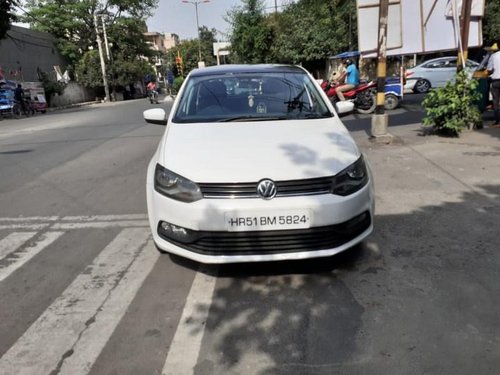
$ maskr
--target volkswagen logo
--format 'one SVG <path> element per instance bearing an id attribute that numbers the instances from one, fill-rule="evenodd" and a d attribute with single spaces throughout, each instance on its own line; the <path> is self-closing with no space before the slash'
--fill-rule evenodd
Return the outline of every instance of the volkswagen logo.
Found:
<path id="1" fill-rule="evenodd" d="M 258 195 L 264 199 L 270 199 L 274 198 L 277 192 L 276 186 L 274 182 L 273 181 L 268 179 L 263 179 L 265 180 L 260 181 L 257 187 L 257 191 Z"/>

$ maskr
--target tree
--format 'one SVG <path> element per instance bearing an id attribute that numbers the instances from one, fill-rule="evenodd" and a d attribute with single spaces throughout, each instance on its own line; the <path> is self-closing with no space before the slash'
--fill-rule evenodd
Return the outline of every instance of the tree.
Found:
<path id="1" fill-rule="evenodd" d="M 309 63 L 324 59 L 333 54 L 356 48 L 356 1 L 334 0 L 301 0 L 289 3 L 282 12 L 265 15 L 263 4 L 260 0 L 243 0 L 244 6 L 235 8 L 228 13 L 228 20 L 232 27 L 231 39 L 233 56 L 241 62 Z"/>
<path id="2" fill-rule="evenodd" d="M 500 0 L 490 0 L 486 2 L 485 11 L 483 21 L 483 38 L 485 46 L 491 46 L 500 36 Z"/>
<path id="3" fill-rule="evenodd" d="M 143 33 L 146 29 L 145 21 L 157 4 L 158 0 L 110 0 L 105 3 L 95 0 L 29 0 L 27 6 L 29 10 L 28 15 L 24 20 L 31 24 L 33 28 L 50 33 L 56 37 L 56 44 L 62 55 L 68 59 L 70 65 L 75 71 L 77 80 L 82 83 L 94 87 L 98 86 L 102 80 L 96 42 L 96 32 L 94 22 L 94 14 L 98 14 L 98 23 L 100 28 L 105 24 L 111 54 L 110 59 L 107 63 L 110 83 L 116 85 L 121 85 L 125 82 L 129 83 L 137 80 L 145 69 L 144 62 L 140 57 L 144 56 L 149 57 L 151 53 L 144 39 Z"/>
<path id="4" fill-rule="evenodd" d="M 326 58 L 336 53 L 345 51 L 355 47 L 353 37 L 357 34 L 355 26 L 356 22 L 352 18 L 355 13 L 355 2 L 340 0 L 302 0 L 291 4 L 280 14 L 274 27 L 274 33 L 273 44 L 271 48 L 273 59 L 279 62 L 294 63 L 313 61 Z"/>
<path id="5" fill-rule="evenodd" d="M 17 19 L 16 15 L 13 13 L 13 9 L 17 4 L 17 0 L 2 0 L 0 3 L 0 40 L 4 38 L 7 32 L 10 28 L 10 24 Z"/>
<path id="6" fill-rule="evenodd" d="M 213 53 L 213 43 L 217 41 L 215 36 L 217 32 L 213 27 L 210 31 L 206 26 L 202 26 L 199 30 L 200 39 L 201 45 L 201 49 L 202 59 L 207 66 L 216 65 L 216 59 Z"/>
<path id="7" fill-rule="evenodd" d="M 230 38 L 231 44 L 231 49 L 235 62 L 248 63 L 260 63 L 269 61 L 269 54 L 272 42 L 272 33 L 267 22 L 264 12 L 264 4 L 262 0 L 242 0 L 244 6 L 234 8 L 228 13 L 227 18 L 232 28 L 232 33 Z"/>

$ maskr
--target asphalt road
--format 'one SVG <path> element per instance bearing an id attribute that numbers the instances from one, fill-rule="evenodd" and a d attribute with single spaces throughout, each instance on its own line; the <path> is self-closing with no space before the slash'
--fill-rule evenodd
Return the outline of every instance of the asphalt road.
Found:
<path id="1" fill-rule="evenodd" d="M 485 209 L 498 220 L 498 190 L 490 190 L 491 199 L 469 196 L 472 206 L 457 205 L 467 183 L 453 172 L 446 172 L 417 157 L 414 149 L 396 144 L 385 150 L 363 145 L 380 171 L 382 191 L 377 192 L 378 228 L 366 244 L 334 257 L 312 261 L 214 266 L 205 266 L 155 252 L 146 219 L 145 186 L 146 167 L 164 129 L 142 122 L 142 110 L 152 107 L 145 100 L 95 105 L 17 120 L 0 121 L 0 375 L 13 374 L 365 374 L 495 374 L 500 366 L 499 300 L 497 234 L 489 225 L 465 233 L 468 223 L 464 219 L 470 211 L 480 220 Z M 410 126 L 422 112 L 411 100 L 406 107 L 394 111 L 391 126 Z M 369 128 L 369 117 L 347 116 L 344 120 L 360 139 Z M 439 224 L 449 219 L 449 211 L 456 219 L 456 228 L 449 233 Z M 473 150 L 498 153 L 498 149 L 481 147 Z M 494 168 L 494 155 L 488 161 Z"/>

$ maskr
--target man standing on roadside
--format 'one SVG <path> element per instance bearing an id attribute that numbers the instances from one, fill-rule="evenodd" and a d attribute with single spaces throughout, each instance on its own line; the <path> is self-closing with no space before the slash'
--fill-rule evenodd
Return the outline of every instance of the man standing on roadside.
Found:
<path id="1" fill-rule="evenodd" d="M 489 60 L 487 69 L 490 76 L 491 82 L 491 91 L 493 99 L 494 118 L 494 122 L 493 127 L 500 127 L 500 50 L 491 55 Z M 500 37 L 496 42 L 496 46 L 500 47 Z"/>

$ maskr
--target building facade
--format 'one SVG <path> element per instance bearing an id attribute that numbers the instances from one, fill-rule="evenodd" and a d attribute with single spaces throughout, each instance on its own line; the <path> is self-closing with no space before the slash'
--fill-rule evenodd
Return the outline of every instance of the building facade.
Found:
<path id="1" fill-rule="evenodd" d="M 56 74 L 54 67 L 58 65 L 63 72 L 67 63 L 57 50 L 54 37 L 47 33 L 37 31 L 17 26 L 12 26 L 4 39 L 0 40 L 0 79 L 19 81 L 38 81 L 40 72 L 48 73 L 51 78 L 55 78 Z"/>
<path id="2" fill-rule="evenodd" d="M 165 33 L 153 32 L 145 32 L 144 35 L 147 43 L 153 51 L 165 52 L 170 49 L 178 45 L 179 43 L 179 37 L 177 34 L 169 33 L 163 34 Z"/>

